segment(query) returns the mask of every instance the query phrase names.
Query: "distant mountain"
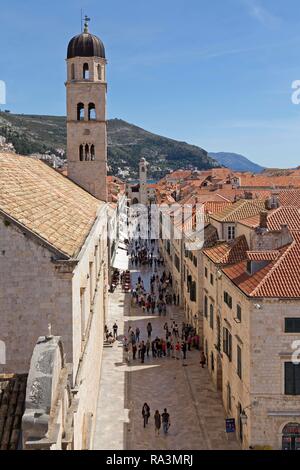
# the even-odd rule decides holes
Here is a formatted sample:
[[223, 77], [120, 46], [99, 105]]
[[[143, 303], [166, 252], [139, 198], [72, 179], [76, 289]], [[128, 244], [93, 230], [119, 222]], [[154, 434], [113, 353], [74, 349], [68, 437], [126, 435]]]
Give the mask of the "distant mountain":
[[[150, 164], [149, 171], [149, 178], [160, 178], [171, 170], [181, 168], [196, 168], [200, 170], [219, 166], [217, 162], [211, 158], [205, 150], [201, 148], [154, 134], [136, 126], [119, 119], [108, 120], [108, 161], [111, 174], [118, 174], [119, 170], [125, 171], [123, 176], [136, 178], [138, 174], [138, 161], [144, 156]], [[27, 155], [34, 153], [44, 154], [49, 153], [63, 157], [66, 149], [66, 118], [57, 116], [14, 114], [0, 111], [0, 136], [6, 137], [6, 143], [12, 143], [17, 153]]]
[[210, 152], [209, 155], [213, 158], [219, 162], [219, 164], [235, 171], [246, 172], [259, 173], [263, 172], [265, 168], [251, 161], [245, 157], [239, 154], [222, 152], [216, 153]]

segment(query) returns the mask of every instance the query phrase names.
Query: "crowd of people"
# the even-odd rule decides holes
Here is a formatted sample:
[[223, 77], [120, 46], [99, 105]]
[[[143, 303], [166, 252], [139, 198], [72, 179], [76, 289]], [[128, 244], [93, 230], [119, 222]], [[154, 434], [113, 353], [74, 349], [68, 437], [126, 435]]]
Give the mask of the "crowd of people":
[[[145, 327], [129, 325], [122, 338], [125, 352], [125, 359], [129, 364], [139, 360], [142, 365], [146, 361], [160, 360], [186, 360], [189, 353], [193, 347], [199, 349], [199, 337], [194, 327], [185, 321], [179, 324], [172, 317], [172, 309], [179, 304], [179, 295], [174, 292], [172, 275], [164, 268], [164, 262], [154, 241], [145, 241], [137, 240], [128, 245], [128, 252], [133, 270], [137, 267], [144, 265], [151, 267], [150, 276], [147, 280], [142, 278], [143, 268], [140, 272], [134, 285], [131, 286], [131, 307], [140, 311], [140, 313], [165, 318], [161, 324], [161, 332], [154, 332], [150, 319]], [[162, 426], [165, 436], [170, 426], [170, 416], [165, 408], [162, 414], [156, 409], [154, 416], [155, 435], [159, 435]], [[150, 406], [145, 402], [142, 412], [144, 427], [148, 425], [150, 414]], [[109, 342], [118, 339], [118, 326], [115, 321], [111, 332], [106, 331]], [[205, 367], [207, 360], [203, 351], [201, 354], [200, 366]]]
[[157, 255], [155, 252], [155, 240], [148, 241], [143, 241], [140, 239], [135, 241], [130, 245], [129, 249], [131, 252], [130, 257], [132, 266], [138, 267], [144, 265], [153, 266], [156, 268], [164, 265], [164, 260], [162, 256], [158, 253]]
[[133, 328], [129, 326], [124, 342], [125, 351], [127, 355], [126, 358], [129, 363], [138, 359], [143, 363], [145, 362], [145, 358], [150, 358], [154, 359], [167, 357], [168, 358], [173, 358], [179, 360], [181, 357], [183, 360], [187, 358], [187, 352], [199, 344], [199, 339], [193, 327], [190, 325], [183, 322], [180, 331], [177, 323], [175, 321], [170, 325], [165, 321], [164, 328], [164, 334], [160, 337], [158, 336], [152, 337], [152, 332], [153, 330], [151, 322], [148, 322], [145, 333], [145, 339], [141, 340], [141, 332], [139, 327]]

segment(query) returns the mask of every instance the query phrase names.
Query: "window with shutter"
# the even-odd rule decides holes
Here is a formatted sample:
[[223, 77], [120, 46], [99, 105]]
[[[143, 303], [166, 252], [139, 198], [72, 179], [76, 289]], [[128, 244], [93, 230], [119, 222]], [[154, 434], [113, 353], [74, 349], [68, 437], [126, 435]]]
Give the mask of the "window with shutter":
[[300, 395], [300, 364], [298, 365], [294, 364], [291, 362], [285, 362], [285, 394], [288, 395]]
[[208, 316], [208, 299], [206, 295], [204, 298], [204, 315], [206, 319]]
[[212, 304], [210, 304], [210, 326], [213, 330], [214, 326], [214, 308]]
[[300, 318], [285, 318], [285, 332], [288, 333], [300, 333]]
[[240, 346], [237, 345], [237, 373], [240, 378], [242, 378], [242, 352]]

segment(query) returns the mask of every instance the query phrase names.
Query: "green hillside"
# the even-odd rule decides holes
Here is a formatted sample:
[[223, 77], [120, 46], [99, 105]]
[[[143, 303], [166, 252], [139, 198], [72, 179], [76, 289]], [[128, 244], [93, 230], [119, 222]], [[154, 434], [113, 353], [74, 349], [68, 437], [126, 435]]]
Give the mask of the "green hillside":
[[[141, 157], [145, 157], [150, 163], [150, 177], [155, 178], [162, 176], [171, 169], [188, 168], [206, 169], [219, 165], [202, 148], [153, 134], [138, 127], [118, 119], [108, 120], [108, 160], [111, 173], [116, 174], [119, 168], [128, 170], [130, 177], [137, 177], [138, 163]], [[34, 153], [44, 153], [49, 152], [61, 156], [61, 151], [66, 149], [66, 118], [57, 116], [19, 115], [0, 111], [0, 134], [13, 144], [17, 153], [28, 155]]]

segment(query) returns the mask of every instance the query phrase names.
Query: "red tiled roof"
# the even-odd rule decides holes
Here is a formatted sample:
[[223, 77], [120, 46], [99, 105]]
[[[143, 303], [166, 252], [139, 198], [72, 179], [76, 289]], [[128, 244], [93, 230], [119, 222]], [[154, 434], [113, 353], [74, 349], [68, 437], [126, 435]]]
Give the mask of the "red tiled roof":
[[300, 190], [285, 190], [279, 192], [279, 199], [281, 206], [291, 206], [295, 207], [300, 208]]
[[21, 422], [24, 411], [26, 388], [27, 378], [27, 374], [1, 374], [0, 377], [0, 450], [17, 450], [21, 431]]
[[215, 263], [218, 264], [233, 264], [245, 259], [246, 253], [249, 249], [246, 239], [244, 235], [241, 236], [229, 243], [225, 242], [216, 245], [211, 248], [206, 249], [202, 252]]
[[[270, 211], [267, 217], [267, 221], [268, 229], [274, 231], [280, 230], [282, 225], [287, 225], [290, 230], [295, 231], [300, 230], [300, 210], [295, 207], [282, 206], [277, 209]], [[239, 221], [243, 225], [247, 226], [251, 228], [255, 228], [259, 226], [260, 221], [260, 217], [258, 213], [258, 215]]]
[[300, 187], [300, 176], [274, 176], [255, 175], [251, 176], [240, 176], [240, 187], [263, 187], [267, 188], [278, 187]]
[[222, 212], [212, 215], [211, 218], [217, 221], [224, 222], [233, 222], [245, 219], [245, 218], [254, 216], [264, 209], [265, 205], [264, 206], [264, 201], [258, 200], [252, 201], [254, 200], [240, 200], [230, 206], [226, 207]]
[[299, 263], [300, 255], [300, 232], [291, 232], [294, 241], [289, 245], [280, 249], [280, 255], [278, 259], [274, 260], [251, 276], [247, 271], [245, 262], [223, 269], [224, 272], [231, 280], [237, 286], [250, 297], [290, 298], [300, 298], [300, 267]]
[[247, 257], [248, 260], [253, 261], [269, 261], [276, 260], [280, 255], [280, 251], [278, 250], [271, 250], [269, 251], [249, 251], [246, 253]]

